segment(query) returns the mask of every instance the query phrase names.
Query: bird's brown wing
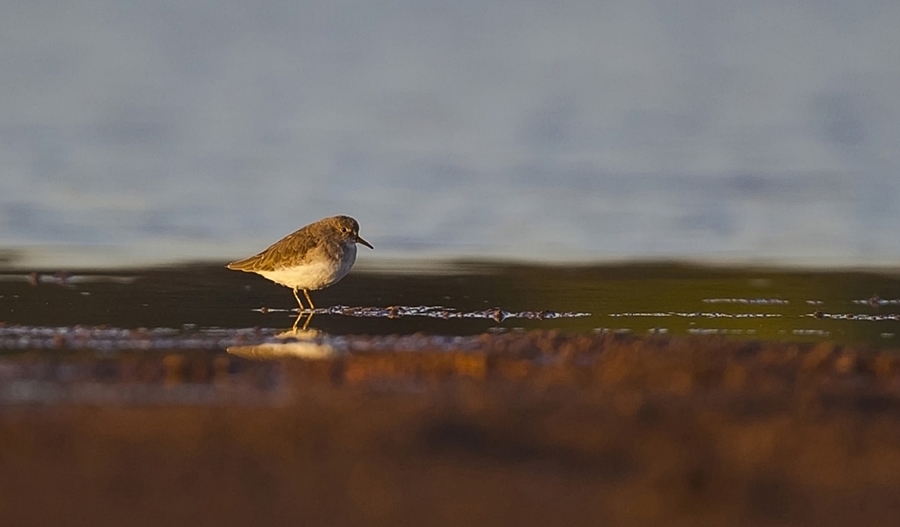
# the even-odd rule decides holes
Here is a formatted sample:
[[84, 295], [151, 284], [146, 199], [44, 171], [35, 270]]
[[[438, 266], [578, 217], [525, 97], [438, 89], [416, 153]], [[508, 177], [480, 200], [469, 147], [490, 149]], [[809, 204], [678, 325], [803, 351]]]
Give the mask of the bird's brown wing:
[[316, 239], [308, 229], [304, 227], [280, 240], [265, 250], [251, 257], [233, 262], [226, 266], [230, 269], [252, 272], [261, 271], [270, 271], [302, 263], [306, 259], [307, 255], [316, 245]]

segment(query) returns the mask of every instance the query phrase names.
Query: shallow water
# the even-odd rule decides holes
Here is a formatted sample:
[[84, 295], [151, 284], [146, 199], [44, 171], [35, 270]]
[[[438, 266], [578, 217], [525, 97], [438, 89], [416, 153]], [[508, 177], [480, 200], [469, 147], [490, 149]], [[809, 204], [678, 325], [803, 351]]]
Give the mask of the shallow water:
[[[897, 274], [866, 272], [811, 272], [645, 264], [587, 267], [557, 267], [462, 263], [434, 269], [397, 265], [398, 271], [358, 269], [334, 287], [311, 293], [317, 307], [307, 327], [328, 338], [357, 335], [410, 335], [418, 333], [451, 337], [528, 329], [554, 329], [579, 332], [597, 331], [674, 334], [712, 334], [748, 338], [808, 341], [824, 340], [892, 347], [900, 344], [900, 278]], [[77, 273], [11, 271], [0, 275], [0, 348], [6, 351], [78, 349], [108, 350], [193, 349], [223, 350], [236, 344], [254, 345], [272, 342], [275, 335], [290, 328], [298, 318], [291, 292], [257, 276], [229, 271], [218, 265], [194, 265], [168, 268]], [[298, 325], [304, 324], [309, 314], [304, 313]]]

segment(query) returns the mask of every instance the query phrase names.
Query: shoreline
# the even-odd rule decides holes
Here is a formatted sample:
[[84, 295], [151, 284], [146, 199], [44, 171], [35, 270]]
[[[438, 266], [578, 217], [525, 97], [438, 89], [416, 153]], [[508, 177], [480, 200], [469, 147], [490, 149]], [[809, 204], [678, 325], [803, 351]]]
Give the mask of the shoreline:
[[[355, 271], [373, 273], [440, 273], [469, 272], [474, 268], [568, 268], [572, 269], [613, 268], [635, 266], [648, 268], [669, 267], [704, 269], [713, 271], [810, 272], [816, 273], [839, 272], [857, 272], [900, 276], [899, 260], [891, 255], [861, 259], [812, 255], [801, 259], [788, 255], [774, 255], [762, 258], [750, 252], [657, 257], [632, 254], [605, 254], [593, 252], [566, 252], [551, 256], [536, 257], [528, 253], [492, 253], [481, 250], [460, 249], [455, 251], [390, 249], [380, 248], [356, 262]], [[76, 272], [80, 273], [129, 272], [175, 268], [210, 267], [223, 266], [239, 255], [253, 251], [253, 247], [233, 244], [224, 249], [220, 245], [177, 242], [173, 244], [157, 243], [135, 247], [98, 245], [94, 246], [26, 245], [0, 246], [0, 273], [31, 272]]]

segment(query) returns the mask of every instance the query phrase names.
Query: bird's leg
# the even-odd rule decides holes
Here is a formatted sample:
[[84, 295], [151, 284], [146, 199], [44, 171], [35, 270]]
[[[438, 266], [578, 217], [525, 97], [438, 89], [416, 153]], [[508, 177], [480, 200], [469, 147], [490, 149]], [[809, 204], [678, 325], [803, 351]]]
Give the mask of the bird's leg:
[[305, 288], [303, 291], [306, 298], [310, 306], [311, 311], [315, 310], [315, 308], [312, 302], [307, 290]]
[[292, 291], [295, 298], [298, 303], [300, 310], [299, 312], [302, 313], [304, 309], [304, 307], [297, 293], [297, 288], [293, 288]]
[[[294, 322], [292, 327], [292, 331], [295, 332], [297, 331], [297, 326], [300, 320], [303, 315], [302, 312], [300, 314], [299, 312]], [[307, 322], [304, 326], [304, 330], [308, 323], [308, 319]]]

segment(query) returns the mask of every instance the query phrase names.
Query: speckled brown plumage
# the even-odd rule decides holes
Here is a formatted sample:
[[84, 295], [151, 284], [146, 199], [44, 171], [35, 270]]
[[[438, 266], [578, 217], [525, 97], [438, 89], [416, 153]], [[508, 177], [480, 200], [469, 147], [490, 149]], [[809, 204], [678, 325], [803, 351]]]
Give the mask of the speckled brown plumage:
[[[340, 259], [344, 245], [344, 241], [353, 236], [358, 237], [359, 223], [349, 216], [334, 216], [305, 226], [286, 236], [263, 251], [251, 257], [227, 264], [228, 269], [251, 272], [276, 270], [304, 265], [313, 259], [323, 257]], [[360, 238], [361, 242], [370, 247], [368, 243]], [[347, 232], [341, 232], [341, 228], [346, 228]]]

